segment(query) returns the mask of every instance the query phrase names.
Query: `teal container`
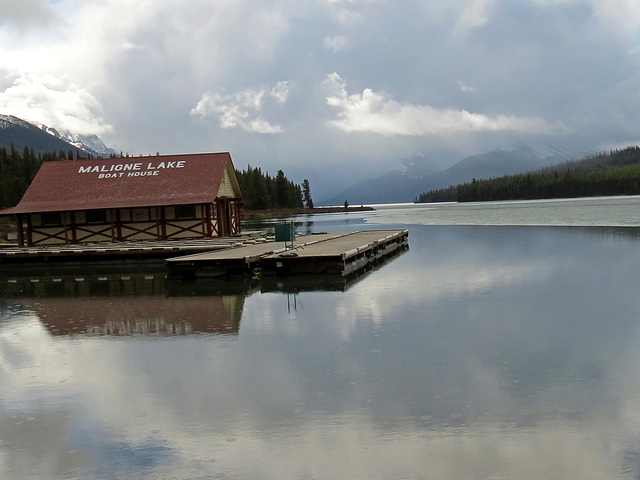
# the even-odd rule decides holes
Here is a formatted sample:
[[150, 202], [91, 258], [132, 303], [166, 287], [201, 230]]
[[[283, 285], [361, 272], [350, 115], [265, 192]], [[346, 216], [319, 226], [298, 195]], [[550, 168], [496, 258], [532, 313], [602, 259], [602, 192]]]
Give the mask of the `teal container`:
[[275, 242], [293, 242], [295, 239], [295, 233], [293, 223], [288, 224], [275, 224]]

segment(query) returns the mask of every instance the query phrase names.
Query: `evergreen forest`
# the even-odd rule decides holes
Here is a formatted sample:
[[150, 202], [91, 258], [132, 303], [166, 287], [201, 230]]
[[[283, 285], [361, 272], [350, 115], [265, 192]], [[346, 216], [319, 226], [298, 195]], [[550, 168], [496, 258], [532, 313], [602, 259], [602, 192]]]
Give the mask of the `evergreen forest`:
[[308, 179], [304, 181], [303, 186], [296, 184], [287, 178], [282, 170], [278, 170], [276, 176], [274, 177], [263, 171], [258, 167], [254, 168], [249, 165], [246, 170], [236, 171], [237, 178], [245, 201], [245, 207], [250, 210], [261, 210], [268, 209], [313, 207]]
[[559, 198], [626, 195], [640, 195], [640, 147], [632, 146], [623, 149], [597, 154], [578, 161], [569, 162], [532, 172], [489, 179], [478, 180], [474, 179], [470, 182], [423, 193], [416, 199], [416, 203], [451, 201], [465, 202], [507, 200]]
[[4, 147], [0, 148], [0, 209], [8, 208], [17, 205], [43, 162], [52, 160], [67, 159], [69, 154], [73, 155], [72, 151], [68, 152], [63, 152], [36, 154], [33, 149], [26, 147], [21, 153], [12, 146], [8, 149]]

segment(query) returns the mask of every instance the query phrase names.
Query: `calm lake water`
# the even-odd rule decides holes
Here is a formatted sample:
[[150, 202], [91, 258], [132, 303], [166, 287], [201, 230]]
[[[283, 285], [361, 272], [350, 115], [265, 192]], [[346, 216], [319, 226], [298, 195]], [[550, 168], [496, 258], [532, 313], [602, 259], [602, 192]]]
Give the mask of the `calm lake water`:
[[455, 205], [388, 206], [366, 213], [320, 215], [300, 219], [299, 231], [347, 231], [380, 228], [409, 228], [410, 249], [357, 279], [316, 278], [181, 282], [167, 279], [161, 265], [68, 274], [0, 272], [0, 479], [635, 479], [640, 478], [640, 227], [640, 197], [609, 199]]

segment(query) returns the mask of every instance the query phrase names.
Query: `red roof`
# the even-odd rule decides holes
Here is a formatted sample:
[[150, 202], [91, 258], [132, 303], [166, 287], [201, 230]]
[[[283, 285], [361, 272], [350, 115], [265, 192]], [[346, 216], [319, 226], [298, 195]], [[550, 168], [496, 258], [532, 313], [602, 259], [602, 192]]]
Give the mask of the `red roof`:
[[183, 204], [211, 203], [216, 199], [227, 168], [232, 179], [236, 182], [230, 153], [217, 153], [174, 155], [88, 160], [44, 162], [30, 186], [17, 206], [0, 211], [0, 215], [43, 212], [172, 205]]

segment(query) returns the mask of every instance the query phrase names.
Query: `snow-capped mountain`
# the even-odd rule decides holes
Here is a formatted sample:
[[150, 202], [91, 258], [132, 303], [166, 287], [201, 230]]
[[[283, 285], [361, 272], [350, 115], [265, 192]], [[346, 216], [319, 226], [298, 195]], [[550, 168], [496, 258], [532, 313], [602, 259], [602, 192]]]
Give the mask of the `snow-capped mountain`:
[[0, 114], [0, 147], [9, 148], [13, 147], [21, 152], [25, 147], [31, 149], [37, 153], [67, 152], [71, 151], [77, 152], [77, 156], [86, 157], [90, 155], [96, 157], [106, 157], [117, 153], [113, 149], [106, 147], [102, 141], [95, 135], [87, 136], [64, 134], [60, 134], [56, 129], [48, 127], [42, 125], [38, 126], [14, 116]]
[[65, 152], [72, 151], [81, 153], [86, 156], [86, 152], [82, 151], [59, 138], [49, 135], [36, 126], [19, 118], [8, 115], [0, 115], [0, 147], [8, 149], [14, 148], [19, 151], [28, 148], [39, 154], [64, 151]]
[[61, 133], [54, 128], [40, 124], [40, 129], [52, 136], [60, 139], [79, 149], [96, 156], [109, 156], [118, 152], [106, 146], [97, 135], [81, 135], [70, 133]]
[[5, 129], [13, 127], [29, 128], [34, 126], [33, 125], [19, 118], [10, 115], [6, 115], [0, 114], [0, 129]]
[[36, 153], [66, 152], [73, 151], [82, 157], [92, 156], [97, 157], [107, 157], [118, 152], [108, 147], [95, 135], [87, 136], [67, 134], [61, 134], [56, 129], [41, 125], [36, 125], [14, 116], [0, 114], [0, 147], [10, 148], [12, 147], [20, 151], [25, 148], [33, 149]]

